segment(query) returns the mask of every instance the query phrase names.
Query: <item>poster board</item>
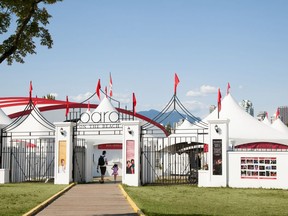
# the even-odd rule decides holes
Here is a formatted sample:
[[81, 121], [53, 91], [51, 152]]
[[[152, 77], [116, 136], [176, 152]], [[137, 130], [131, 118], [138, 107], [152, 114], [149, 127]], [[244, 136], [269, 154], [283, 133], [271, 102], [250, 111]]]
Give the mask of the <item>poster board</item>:
[[59, 140], [58, 147], [58, 173], [65, 173], [66, 171], [67, 156], [66, 155], [67, 144], [66, 141], [62, 141], [64, 140], [60, 141]]
[[133, 140], [127, 140], [126, 143], [126, 174], [135, 174], [135, 141]]
[[276, 157], [241, 157], [241, 178], [244, 179], [277, 179], [277, 161]]
[[213, 139], [212, 143], [213, 155], [213, 175], [222, 175], [222, 139]]

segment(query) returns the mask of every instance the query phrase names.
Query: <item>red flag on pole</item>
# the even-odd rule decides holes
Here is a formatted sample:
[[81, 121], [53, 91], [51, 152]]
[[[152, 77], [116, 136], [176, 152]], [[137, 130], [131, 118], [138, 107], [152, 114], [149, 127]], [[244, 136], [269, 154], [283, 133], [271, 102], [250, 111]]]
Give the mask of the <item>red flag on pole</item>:
[[33, 90], [32, 81], [30, 81], [29, 94], [30, 101], [32, 98], [32, 92]]
[[208, 144], [204, 144], [203, 150], [205, 154], [206, 153], [208, 152]]
[[113, 96], [112, 85], [113, 85], [111, 73], [110, 74], [109, 90], [109, 96], [112, 97]]
[[175, 72], [174, 83], [174, 95], [176, 95], [176, 93], [177, 87], [180, 81], [177, 74]]
[[100, 101], [100, 93], [101, 85], [100, 80], [99, 78], [98, 83], [96, 89], [96, 93]]
[[280, 116], [280, 112], [279, 108], [277, 108], [276, 114], [276, 118], [277, 120]]
[[69, 103], [68, 96], [66, 96], [66, 110], [65, 115], [67, 118], [69, 111]]
[[220, 88], [218, 88], [218, 101], [217, 99], [218, 107], [218, 119], [219, 117], [219, 113], [221, 110], [221, 102], [222, 96], [221, 95]]
[[230, 92], [230, 83], [228, 81], [227, 87], [227, 91], [226, 95], [228, 95]]
[[136, 105], [137, 103], [135, 93], [133, 93], [133, 113], [134, 117], [136, 113]]
[[105, 86], [105, 91], [106, 99], [108, 94], [107, 86]]

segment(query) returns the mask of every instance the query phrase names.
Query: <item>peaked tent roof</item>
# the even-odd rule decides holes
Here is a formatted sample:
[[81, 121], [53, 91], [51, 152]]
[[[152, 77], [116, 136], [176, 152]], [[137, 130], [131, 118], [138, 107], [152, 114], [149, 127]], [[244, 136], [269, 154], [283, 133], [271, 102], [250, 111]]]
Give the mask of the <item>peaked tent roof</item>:
[[184, 120], [181, 124], [176, 127], [176, 132], [180, 132], [179, 133], [183, 130], [184, 132], [190, 129], [193, 129], [193, 124], [192, 124], [186, 119], [184, 119]]
[[275, 120], [271, 126], [275, 129], [280, 131], [286, 134], [288, 134], [288, 128], [279, 118]]
[[6, 131], [13, 132], [41, 132], [54, 131], [55, 129], [54, 125], [44, 118], [39, 110], [36, 106], [33, 106], [32, 109], [31, 113], [26, 116], [21, 116], [20, 118], [22, 119], [18, 119], [18, 118], [5, 128]]
[[104, 97], [101, 102], [98, 106], [93, 112], [118, 112], [111, 103], [108, 99], [107, 97]]
[[[288, 134], [284, 134], [273, 128], [269, 126], [262, 123], [255, 118], [250, 115], [241, 107], [240, 107], [231, 94], [228, 94], [221, 102], [222, 107], [219, 115], [221, 119], [230, 119], [229, 126], [229, 136], [230, 140], [234, 140], [235, 146], [243, 144], [251, 143], [256, 142], [272, 142], [281, 144], [288, 145]], [[203, 121], [213, 120], [218, 119], [218, 108], [216, 108], [211, 114], [206, 117]]]
[[267, 125], [270, 126], [271, 126], [271, 124], [267, 117], [266, 115], [262, 122]]
[[[94, 121], [98, 122], [99, 119], [99, 122], [115, 122], [119, 120], [119, 113], [111, 103], [108, 99], [107, 97], [104, 97], [101, 102], [98, 106], [92, 113], [92, 117]], [[106, 113], [101, 115], [93, 117], [94, 112], [95, 113]], [[115, 115], [116, 113], [117, 115], [117, 116]]]
[[0, 128], [2, 128], [4, 126], [9, 125], [12, 121], [3, 111], [0, 107]]

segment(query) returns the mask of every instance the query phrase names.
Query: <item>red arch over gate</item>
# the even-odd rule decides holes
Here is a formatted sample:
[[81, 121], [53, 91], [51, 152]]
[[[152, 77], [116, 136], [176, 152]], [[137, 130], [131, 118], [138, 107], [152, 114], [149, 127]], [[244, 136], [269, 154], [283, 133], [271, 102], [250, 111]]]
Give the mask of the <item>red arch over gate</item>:
[[[42, 106], [38, 106], [39, 110], [42, 112], [56, 110], [62, 109], [66, 109], [67, 103], [66, 101], [56, 100], [47, 99], [43, 98], [32, 98], [33, 103], [39, 105], [44, 105]], [[0, 100], [0, 108], [19, 106], [26, 106], [29, 102], [30, 98], [28, 97], [1, 97]], [[165, 135], [168, 136], [168, 134], [164, 126], [143, 115], [136, 113], [135, 116], [136, 117], [145, 121], [157, 127], [164, 132]], [[69, 104], [69, 108], [87, 108], [88, 104], [79, 103], [75, 102], [68, 102]], [[23, 111], [16, 112], [8, 115], [11, 119], [16, 118], [24, 114], [24, 115], [29, 114], [32, 110], [28, 110], [23, 113]], [[133, 112], [131, 111], [120, 108], [115, 108], [118, 112], [132, 116], [133, 116]], [[90, 104], [90, 108], [94, 109], [98, 107], [98, 104]]]

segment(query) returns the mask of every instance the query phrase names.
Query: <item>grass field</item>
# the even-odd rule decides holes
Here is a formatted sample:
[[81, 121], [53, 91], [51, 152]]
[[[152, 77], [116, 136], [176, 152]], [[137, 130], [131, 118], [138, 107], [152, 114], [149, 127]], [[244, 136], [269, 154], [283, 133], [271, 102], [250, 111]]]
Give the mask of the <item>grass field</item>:
[[171, 215], [175, 216], [180, 215], [201, 215], [205, 216], [212, 215], [246, 216], [250, 215], [256, 216], [279, 215], [288, 216], [288, 191], [284, 190], [252, 189], [215, 188], [199, 188], [195, 186], [183, 185], [178, 186], [154, 186], [132, 187], [123, 186], [125, 190], [141, 210], [148, 216], [156, 216]]
[[16, 216], [21, 215], [27, 212], [58, 192], [68, 186], [66, 185], [55, 185], [52, 183], [22, 183], [16, 184], [0, 184], [0, 215], [11, 216]]

